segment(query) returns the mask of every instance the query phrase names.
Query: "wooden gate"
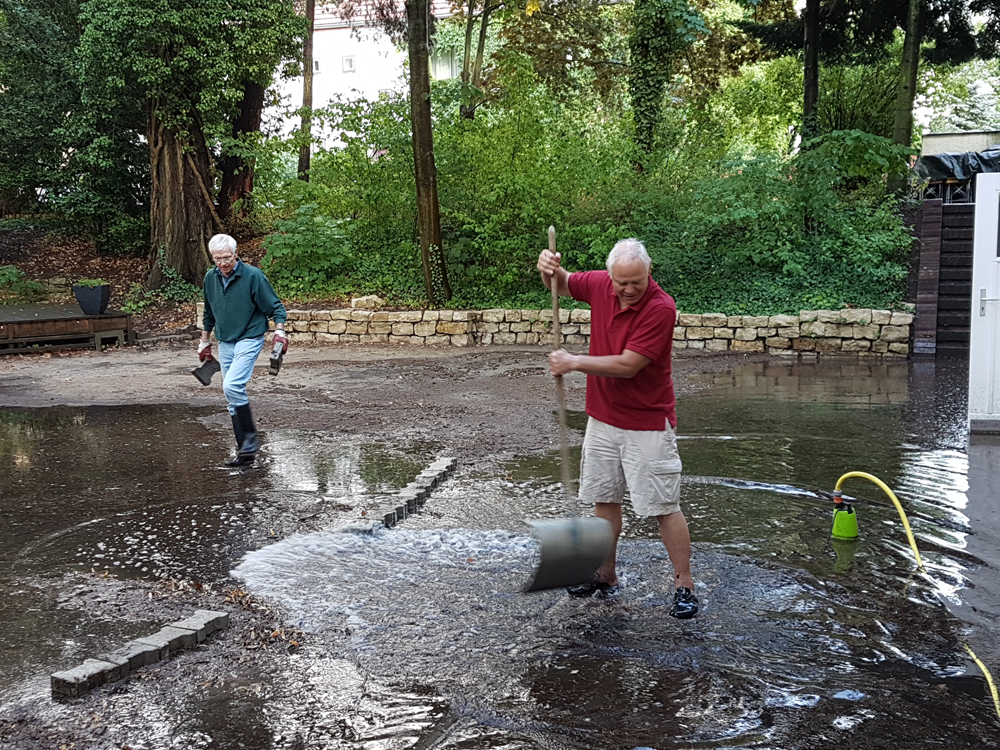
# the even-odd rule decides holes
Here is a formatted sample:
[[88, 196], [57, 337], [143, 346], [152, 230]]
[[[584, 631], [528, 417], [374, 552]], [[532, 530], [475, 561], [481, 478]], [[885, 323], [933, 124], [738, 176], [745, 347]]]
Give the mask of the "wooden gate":
[[921, 245], [914, 338], [914, 354], [930, 354], [942, 357], [969, 357], [972, 272], [973, 235], [975, 203], [944, 203], [941, 199], [925, 200], [922, 206], [918, 232]]

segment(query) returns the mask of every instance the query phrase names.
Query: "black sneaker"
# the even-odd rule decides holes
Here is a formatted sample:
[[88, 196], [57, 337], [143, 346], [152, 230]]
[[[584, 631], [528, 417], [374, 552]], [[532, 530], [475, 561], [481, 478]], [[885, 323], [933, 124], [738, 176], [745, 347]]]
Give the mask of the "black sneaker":
[[593, 580], [584, 584], [568, 587], [567, 590], [570, 596], [581, 598], [590, 597], [606, 598], [616, 595], [619, 591], [619, 585], [600, 581], [595, 578]]
[[698, 611], [698, 600], [690, 588], [684, 587], [678, 587], [675, 592], [674, 597], [674, 602], [669, 614], [673, 617], [680, 619], [689, 619], [694, 617]]

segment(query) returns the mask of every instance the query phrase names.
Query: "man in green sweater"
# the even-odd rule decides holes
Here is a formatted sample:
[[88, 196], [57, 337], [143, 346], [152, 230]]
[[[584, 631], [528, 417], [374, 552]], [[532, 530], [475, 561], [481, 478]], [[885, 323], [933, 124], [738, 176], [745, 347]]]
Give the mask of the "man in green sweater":
[[270, 317], [275, 323], [274, 341], [283, 343], [283, 352], [287, 351], [288, 340], [284, 332], [286, 311], [263, 272], [241, 261], [238, 256], [236, 240], [229, 235], [217, 234], [210, 239], [208, 248], [215, 266], [206, 273], [203, 286], [204, 302], [203, 328], [198, 349], [199, 359], [204, 362], [212, 358], [210, 335], [214, 331], [219, 344], [219, 356], [223, 378], [223, 387], [237, 443], [237, 455], [226, 465], [239, 466], [253, 463], [259, 444], [246, 390], [256, 361], [263, 347]]

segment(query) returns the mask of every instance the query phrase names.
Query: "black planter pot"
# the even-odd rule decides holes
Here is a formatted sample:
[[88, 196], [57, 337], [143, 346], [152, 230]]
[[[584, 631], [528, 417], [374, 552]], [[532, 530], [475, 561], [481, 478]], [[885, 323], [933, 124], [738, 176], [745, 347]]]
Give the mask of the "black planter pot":
[[73, 285], [73, 292], [84, 314], [89, 315], [97, 315], [104, 314], [107, 309], [110, 297], [111, 289], [110, 285], [104, 285], [93, 287]]

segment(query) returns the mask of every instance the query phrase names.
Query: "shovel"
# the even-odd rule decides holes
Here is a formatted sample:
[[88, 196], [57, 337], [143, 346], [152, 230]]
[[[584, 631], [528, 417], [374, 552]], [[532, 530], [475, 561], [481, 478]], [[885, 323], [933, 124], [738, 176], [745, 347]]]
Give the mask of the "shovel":
[[[533, 580], [526, 588], [526, 592], [579, 585], [590, 582], [611, 551], [613, 540], [611, 525], [606, 520], [595, 517], [581, 518], [578, 514], [578, 501], [571, 489], [564, 385], [562, 376], [555, 376], [561, 450], [561, 470], [569, 517], [564, 519], [527, 520], [535, 536], [541, 543], [541, 558]], [[554, 345], [560, 348], [562, 340], [559, 316], [558, 287], [555, 273], [552, 279], [552, 328]], [[550, 226], [548, 231], [550, 252], [556, 253], [555, 228]]]

